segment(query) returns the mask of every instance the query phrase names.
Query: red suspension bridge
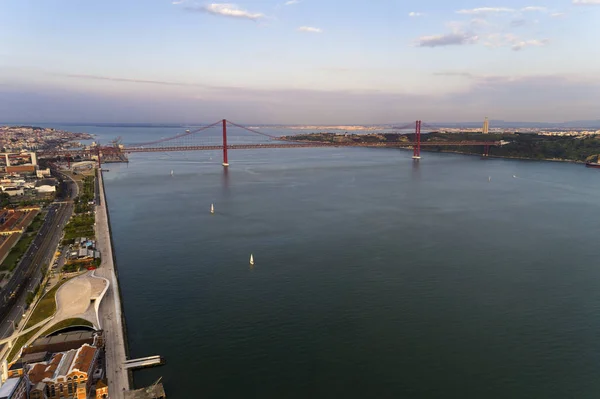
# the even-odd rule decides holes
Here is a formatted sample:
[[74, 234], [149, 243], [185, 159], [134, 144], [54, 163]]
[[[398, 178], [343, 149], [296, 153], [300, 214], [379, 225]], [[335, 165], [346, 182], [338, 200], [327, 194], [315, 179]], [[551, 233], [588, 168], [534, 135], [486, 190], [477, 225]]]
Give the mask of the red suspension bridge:
[[[354, 147], [399, 148], [413, 148], [413, 159], [417, 160], [421, 159], [421, 147], [453, 147], [478, 146], [483, 148], [482, 155], [487, 158], [491, 146], [502, 145], [497, 141], [421, 141], [421, 130], [423, 126], [430, 132], [440, 130], [436, 127], [424, 124], [420, 120], [403, 126], [394, 126], [391, 130], [400, 131], [405, 131], [414, 127], [414, 134], [412, 140], [394, 141], [360, 142], [346, 141], [325, 141], [299, 140], [285, 136], [276, 136], [223, 119], [223, 120], [192, 130], [187, 130], [183, 133], [174, 136], [143, 143], [124, 145], [102, 146], [98, 145], [91, 148], [70, 150], [45, 150], [40, 152], [40, 156], [63, 157], [69, 159], [75, 156], [96, 156], [100, 166], [103, 157], [109, 157], [113, 155], [147, 152], [200, 151], [220, 150], [223, 155], [223, 166], [228, 166], [228, 151], [243, 149], [294, 148]], [[263, 137], [264, 141], [252, 143], [236, 143], [228, 144], [228, 137], [227, 130], [228, 126], [238, 128], [242, 130]], [[222, 140], [218, 143], [207, 143], [203, 138], [202, 133], [209, 129], [220, 128], [222, 129]]]

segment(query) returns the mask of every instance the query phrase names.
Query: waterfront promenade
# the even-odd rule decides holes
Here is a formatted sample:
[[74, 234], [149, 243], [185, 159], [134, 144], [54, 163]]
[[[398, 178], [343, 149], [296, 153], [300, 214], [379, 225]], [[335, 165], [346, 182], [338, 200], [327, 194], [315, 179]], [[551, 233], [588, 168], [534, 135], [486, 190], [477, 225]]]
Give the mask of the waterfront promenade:
[[102, 255], [102, 262], [96, 272], [97, 276], [105, 278], [111, 283], [99, 308], [101, 327], [104, 331], [106, 360], [106, 375], [111, 398], [120, 398], [124, 396], [123, 392], [129, 390], [129, 382], [128, 373], [123, 367], [126, 357], [126, 348], [123, 324], [123, 319], [119, 288], [113, 257], [107, 208], [103, 183], [102, 172], [98, 171], [98, 183], [100, 203], [96, 207], [96, 231], [97, 247]]

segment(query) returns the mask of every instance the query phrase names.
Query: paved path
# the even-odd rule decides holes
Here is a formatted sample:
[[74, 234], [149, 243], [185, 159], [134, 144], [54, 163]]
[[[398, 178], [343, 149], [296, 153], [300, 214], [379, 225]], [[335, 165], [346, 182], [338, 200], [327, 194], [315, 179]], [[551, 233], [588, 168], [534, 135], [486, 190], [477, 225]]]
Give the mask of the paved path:
[[52, 316], [24, 330], [20, 331], [15, 334], [14, 334], [7, 338], [0, 340], [0, 344], [4, 344], [9, 342], [10, 341], [17, 339], [19, 336], [24, 335], [38, 328], [43, 326], [47, 323], [48, 323], [52, 320], [54, 316]]
[[99, 307], [101, 323], [103, 327], [105, 340], [106, 368], [109, 390], [111, 399], [123, 398], [123, 390], [129, 390], [129, 381], [127, 371], [121, 368], [126, 359], [125, 340], [123, 329], [120, 296], [117, 279], [114, 267], [107, 213], [102, 175], [99, 171], [98, 178], [100, 201], [96, 208], [96, 234], [97, 248], [101, 253], [102, 261], [101, 265], [96, 271], [96, 276], [108, 279], [110, 285]]

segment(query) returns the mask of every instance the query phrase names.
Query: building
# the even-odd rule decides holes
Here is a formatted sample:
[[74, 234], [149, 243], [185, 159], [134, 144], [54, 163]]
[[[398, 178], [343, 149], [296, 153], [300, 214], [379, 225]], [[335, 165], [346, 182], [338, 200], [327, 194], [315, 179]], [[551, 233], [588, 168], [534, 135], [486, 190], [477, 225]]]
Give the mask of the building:
[[103, 380], [99, 380], [96, 385], [96, 399], [106, 399], [109, 397], [108, 394], [108, 387], [105, 381]]
[[24, 356], [21, 360], [28, 360], [28, 363], [34, 363], [34, 360], [26, 358], [25, 355], [36, 355], [40, 353], [51, 353], [64, 352], [81, 347], [82, 345], [87, 344], [93, 346], [102, 346], [102, 337], [99, 332], [89, 331], [77, 331], [75, 332], [65, 333], [54, 336], [45, 337], [41, 337], [37, 339], [30, 345], [24, 348], [22, 352]]
[[22, 174], [35, 174], [36, 172], [36, 166], [34, 165], [18, 165], [16, 166], [6, 166], [5, 169], [6, 173], [11, 174], [15, 173]]
[[488, 117], [485, 117], [485, 119], [483, 125], [483, 131], [482, 129], [483, 134], [488, 134], [489, 132], [489, 122]]
[[40, 169], [36, 171], [36, 174], [37, 178], [41, 179], [46, 177], [50, 177], [51, 175], [50, 169], [48, 168], [46, 169]]
[[0, 156], [4, 162], [3, 162], [6, 167], [21, 165], [30, 165], [34, 167], [37, 166], [37, 158], [35, 152], [22, 152], [18, 153], [1, 153]]
[[27, 376], [32, 386], [30, 393], [30, 399], [57, 399], [62, 398], [87, 399], [93, 381], [92, 377], [94, 370], [97, 366], [99, 354], [99, 349], [87, 344], [83, 344], [80, 348], [53, 354], [50, 360], [29, 365]]
[[28, 399], [28, 384], [26, 378], [22, 377], [14, 377], [12, 378], [8, 378], [0, 387], [0, 399]]
[[16, 195], [22, 196], [24, 195], [24, 191], [23, 187], [7, 186], [2, 186], [2, 191], [10, 196], [18, 196]]

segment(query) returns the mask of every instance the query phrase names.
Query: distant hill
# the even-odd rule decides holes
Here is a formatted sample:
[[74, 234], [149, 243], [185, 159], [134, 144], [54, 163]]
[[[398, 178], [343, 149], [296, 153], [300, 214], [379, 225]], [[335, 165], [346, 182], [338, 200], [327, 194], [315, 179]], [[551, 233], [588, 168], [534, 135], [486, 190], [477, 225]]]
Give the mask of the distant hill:
[[[490, 120], [490, 127], [511, 128], [543, 128], [547, 129], [556, 128], [581, 128], [600, 129], [600, 120], [589, 120], [573, 121], [553, 123], [543, 122], [517, 122], [498, 120]], [[453, 127], [481, 127], [484, 122], [478, 121], [480, 122], [468, 122], [456, 123], [452, 122], [448, 123], [443, 122], [435, 123], [436, 126]]]

